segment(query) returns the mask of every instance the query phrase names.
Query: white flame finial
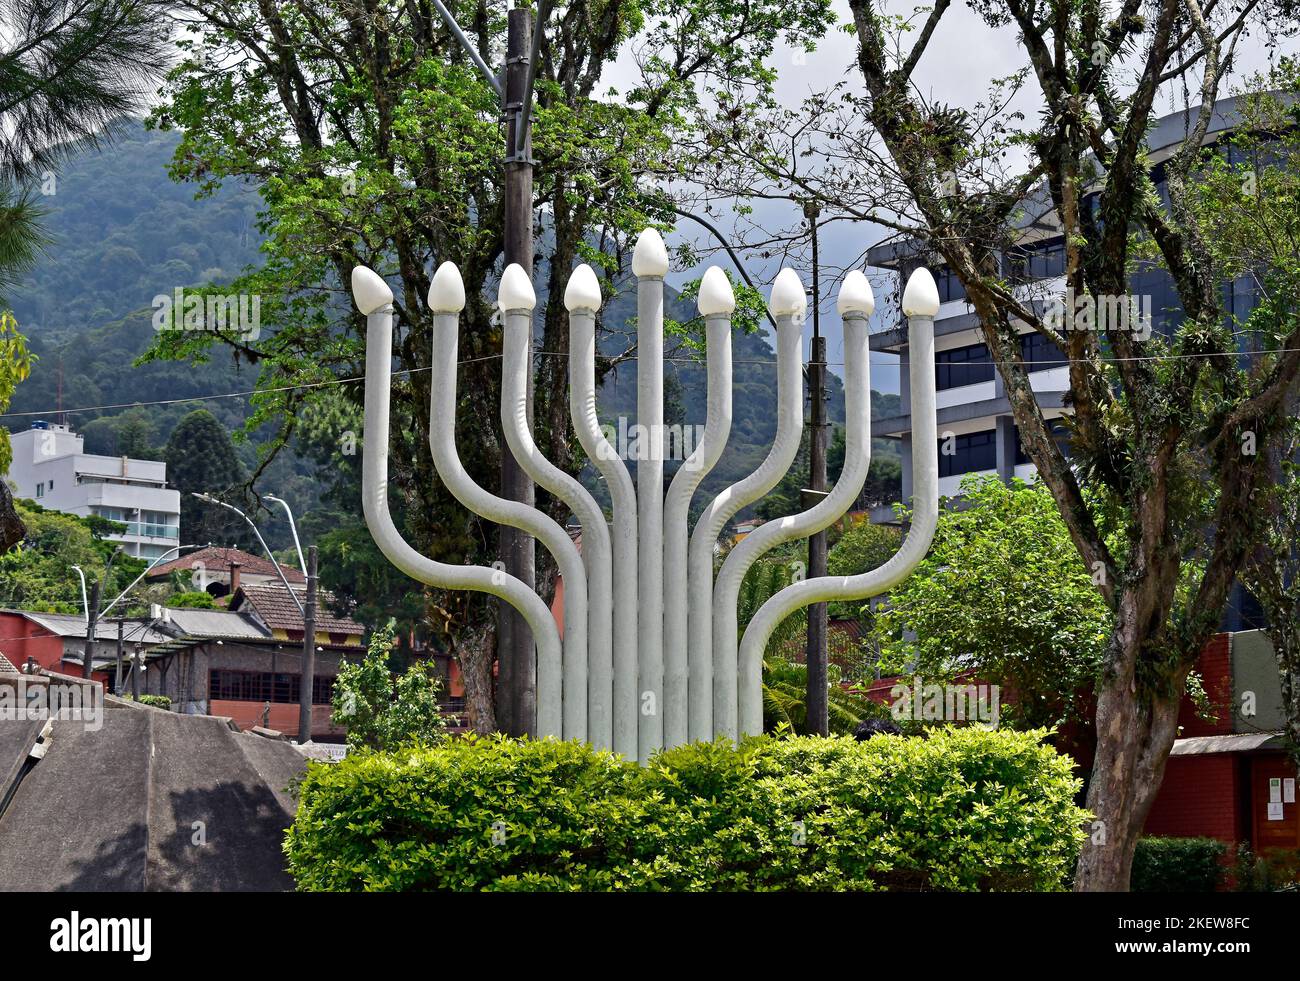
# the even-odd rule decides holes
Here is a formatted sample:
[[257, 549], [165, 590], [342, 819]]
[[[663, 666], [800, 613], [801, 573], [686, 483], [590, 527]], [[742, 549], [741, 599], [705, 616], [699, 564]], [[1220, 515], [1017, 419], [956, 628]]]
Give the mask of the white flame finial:
[[669, 264], [667, 249], [659, 232], [653, 228], [646, 228], [639, 235], [633, 252], [633, 272], [637, 277], [650, 276], [664, 276], [668, 272]]
[[803, 283], [797, 273], [788, 268], [782, 268], [775, 280], [769, 299], [769, 310], [773, 316], [791, 315], [797, 319], [806, 312], [807, 298]]
[[571, 312], [577, 310], [597, 311], [601, 308], [602, 297], [599, 282], [594, 271], [590, 265], [584, 263], [576, 267], [571, 273], [564, 296], [565, 308]]
[[511, 263], [504, 271], [498, 293], [498, 306], [504, 310], [532, 310], [536, 304], [536, 295], [529, 277], [518, 263]]
[[368, 315], [391, 303], [393, 299], [392, 290], [379, 275], [366, 266], [358, 265], [353, 270], [351, 283], [354, 300], [361, 314]]
[[452, 261], [445, 261], [438, 267], [431, 282], [428, 294], [428, 306], [433, 313], [458, 313], [464, 308], [466, 300], [464, 285], [457, 266]]
[[904, 292], [902, 303], [903, 313], [908, 316], [923, 316], [934, 317], [940, 310], [940, 299], [934, 279], [928, 269], [923, 266], [918, 268], [911, 274]]
[[719, 266], [710, 266], [703, 276], [700, 286], [697, 307], [700, 314], [704, 316], [728, 314], [733, 312], [736, 304], [734, 292], [729, 279]]
[[869, 318], [875, 310], [875, 300], [873, 291], [867, 278], [859, 269], [850, 271], [845, 277], [837, 296], [837, 308], [841, 316], [849, 314], [860, 314]]

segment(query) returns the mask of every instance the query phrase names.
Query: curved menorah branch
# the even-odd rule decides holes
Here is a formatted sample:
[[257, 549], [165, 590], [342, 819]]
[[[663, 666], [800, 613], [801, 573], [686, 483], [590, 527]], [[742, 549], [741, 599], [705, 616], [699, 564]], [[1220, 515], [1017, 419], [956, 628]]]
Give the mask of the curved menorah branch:
[[664, 523], [664, 558], [665, 580], [664, 615], [664, 744], [671, 749], [688, 741], [688, 576], [689, 514], [692, 498], [700, 483], [714, 467], [725, 449], [732, 423], [731, 319], [729, 314], [715, 314], [706, 319], [707, 406], [705, 426], [701, 440], [675, 474], [666, 497]]
[[552, 555], [565, 581], [563, 653], [544, 650], [538, 642], [536, 730], [539, 736], [563, 735], [563, 658], [579, 656], [585, 666], [587, 601], [585, 572], [578, 551], [566, 532], [552, 519], [534, 507], [501, 498], [480, 487], [464, 469], [455, 445], [455, 414], [456, 404], [459, 313], [465, 298], [458, 269], [446, 261], [439, 268], [430, 287], [429, 304], [434, 314], [429, 442], [436, 471], [454, 497], [469, 510], [493, 522], [517, 528], [537, 538]]
[[589, 686], [589, 721], [594, 727], [600, 716], [598, 702], [611, 699], [611, 748], [628, 759], [637, 759], [637, 505], [635, 489], [628, 469], [600, 427], [596, 406], [595, 362], [596, 350], [596, 313], [601, 303], [600, 286], [593, 270], [584, 263], [572, 272], [564, 300], [569, 313], [569, 339], [570, 413], [580, 445], [608, 485], [613, 513], [612, 557], [613, 621], [612, 659], [599, 650], [594, 624], [591, 631]]
[[587, 609], [569, 605], [572, 583], [567, 574], [564, 579], [566, 641], [563, 659], [563, 737], [591, 741], [599, 750], [611, 747], [610, 693], [592, 700], [597, 714], [590, 716], [588, 655], [609, 659], [612, 645], [611, 543], [604, 514], [587, 490], [573, 477], [552, 464], [535, 444], [528, 418], [527, 387], [532, 365], [532, 313], [536, 298], [524, 269], [513, 263], [504, 272], [500, 293], [504, 315], [501, 422], [508, 447], [527, 475], [571, 509], [580, 522], [583, 537], [580, 569], [586, 567]]
[[[858, 497], [866, 478], [870, 460], [870, 386], [867, 317], [859, 315], [844, 319], [845, 394], [846, 412], [846, 455], [841, 475], [828, 495], [811, 508], [792, 516], [766, 522], [746, 537], [730, 552], [718, 575], [714, 591], [715, 733], [735, 739], [738, 734], [740, 702], [737, 686], [742, 690], [762, 673], [753, 677], [745, 664], [739, 662], [737, 612], [740, 587], [747, 572], [765, 552], [785, 542], [815, 534], [837, 521]], [[737, 672], [730, 673], [730, 665], [737, 664]]]
[[367, 526], [380, 551], [400, 570], [417, 581], [439, 588], [479, 591], [495, 595], [514, 607], [530, 626], [542, 659], [560, 661], [561, 643], [556, 624], [544, 602], [521, 580], [490, 567], [454, 565], [431, 560], [408, 544], [392, 521], [387, 498], [390, 397], [392, 353], [392, 293], [380, 278], [370, 270], [360, 266], [353, 273], [353, 293], [359, 308], [367, 317], [367, 333], [364, 414], [362, 487], [363, 511]]
[[[907, 577], [923, 559], [936, 531], [938, 511], [938, 478], [935, 394], [933, 317], [938, 308], [937, 290], [929, 303], [913, 294], [914, 310], [909, 316], [910, 375], [912, 396], [911, 415], [913, 430], [913, 492], [911, 525], [901, 549], [882, 566], [863, 574], [845, 577], [821, 577], [794, 583], [768, 599], [750, 621], [740, 649], [741, 692], [740, 733], [762, 732], [761, 660], [768, 641], [780, 621], [798, 609], [822, 602], [864, 600], [887, 591]], [[919, 269], [929, 283], [930, 290], [935, 289], [927, 271]], [[905, 294], [905, 312], [909, 307]]]
[[[777, 283], [786, 278], [785, 289], [774, 288], [769, 306], [777, 333], [777, 423], [774, 441], [765, 459], [754, 472], [725, 489], [706, 506], [696, 523], [689, 545], [688, 570], [689, 587], [688, 634], [689, 681], [688, 686], [689, 741], [713, 739], [714, 682], [712, 605], [714, 552], [719, 535], [729, 520], [744, 507], [762, 497], [778, 483], [797, 455], [802, 431], [801, 333], [799, 325], [806, 303], [802, 284], [791, 270], [782, 270]], [[732, 665], [728, 674], [735, 677], [736, 665]]]

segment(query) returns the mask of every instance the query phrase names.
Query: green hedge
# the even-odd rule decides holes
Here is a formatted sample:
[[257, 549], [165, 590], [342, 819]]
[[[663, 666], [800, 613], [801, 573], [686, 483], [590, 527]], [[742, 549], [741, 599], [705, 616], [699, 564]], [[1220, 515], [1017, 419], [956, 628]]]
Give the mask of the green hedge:
[[1222, 860], [1227, 848], [1223, 842], [1209, 838], [1146, 837], [1138, 841], [1131, 873], [1130, 886], [1132, 892], [1213, 892], [1223, 881], [1225, 870]]
[[1072, 802], [1078, 786], [1069, 761], [1041, 743], [1041, 734], [966, 728], [935, 731], [929, 738], [880, 737], [861, 744], [847, 737], [754, 738], [737, 748], [726, 742], [696, 744], [660, 753], [644, 769], [573, 742], [462, 738], [393, 753], [352, 753], [344, 762], [313, 764], [301, 782], [298, 815], [284, 842], [291, 872], [303, 890], [683, 890], [1058, 889], [1073, 864], [1087, 814]]

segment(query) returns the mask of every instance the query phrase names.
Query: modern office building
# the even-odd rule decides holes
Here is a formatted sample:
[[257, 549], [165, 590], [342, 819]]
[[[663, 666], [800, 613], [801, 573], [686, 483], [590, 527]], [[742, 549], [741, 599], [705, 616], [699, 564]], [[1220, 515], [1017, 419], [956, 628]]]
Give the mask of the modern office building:
[[37, 421], [27, 430], [10, 434], [13, 459], [7, 475], [16, 497], [30, 499], [45, 508], [81, 516], [97, 515], [126, 525], [126, 532], [107, 536], [122, 543], [128, 555], [153, 560], [179, 544], [180, 492], [166, 486], [166, 463], [84, 453], [83, 438], [65, 425]]
[[[969, 474], [995, 474], [1005, 480], [1031, 477], [1037, 472], [1021, 446], [1003, 385], [961, 281], [948, 268], [935, 265], [914, 240], [894, 236], [869, 250], [866, 265], [897, 273], [898, 292], [917, 265], [930, 261], [942, 304], [935, 322], [937, 429], [940, 441], [940, 495], [955, 496], [962, 478]], [[1004, 275], [1022, 295], [1022, 299], [1040, 309], [1063, 298], [1065, 257], [1062, 230], [1044, 191], [1025, 201], [1013, 225], [1014, 246], [1003, 255]], [[1069, 379], [1063, 353], [1027, 325], [1021, 325], [1021, 351], [1045, 418], [1052, 419], [1068, 414]], [[904, 325], [871, 335], [871, 350], [900, 356], [900, 403], [904, 414], [873, 420], [872, 436], [900, 441], [904, 501], [911, 496], [911, 435], [907, 332]], [[1169, 275], [1158, 267], [1139, 265], [1130, 282], [1130, 294], [1152, 331], [1169, 334], [1182, 320], [1181, 308]], [[1189, 116], [1181, 112], [1160, 118], [1148, 137], [1148, 156], [1157, 190], [1164, 195], [1163, 164], [1181, 145]], [[1238, 123], [1237, 98], [1219, 100], [1205, 144], [1215, 144]], [[1225, 306], [1240, 318], [1248, 314], [1255, 302], [1253, 284], [1247, 279], [1225, 285]], [[873, 521], [893, 521], [892, 510], [883, 507], [872, 513]]]

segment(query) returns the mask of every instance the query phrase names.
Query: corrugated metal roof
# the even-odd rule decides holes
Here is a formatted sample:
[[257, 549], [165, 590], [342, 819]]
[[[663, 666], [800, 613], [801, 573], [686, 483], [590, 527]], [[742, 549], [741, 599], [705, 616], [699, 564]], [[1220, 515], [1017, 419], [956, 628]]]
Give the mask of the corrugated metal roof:
[[264, 630], [250, 617], [238, 612], [189, 608], [168, 608], [166, 612], [167, 620], [174, 629], [189, 638], [250, 639], [265, 639], [271, 636], [269, 631]]
[[[86, 622], [83, 615], [48, 613], [14, 609], [0, 611], [23, 616], [55, 635], [66, 638], [84, 638], [86, 634]], [[149, 619], [135, 617], [124, 620], [124, 637], [129, 642], [152, 643], [167, 639], [166, 635], [148, 627]], [[95, 640], [105, 642], [116, 641], [118, 628], [116, 618], [105, 618], [96, 622]]]
[[1169, 755], [1201, 755], [1236, 752], [1245, 752], [1263, 748], [1281, 748], [1283, 741], [1282, 732], [1262, 732], [1225, 735], [1190, 737], [1176, 740]]

